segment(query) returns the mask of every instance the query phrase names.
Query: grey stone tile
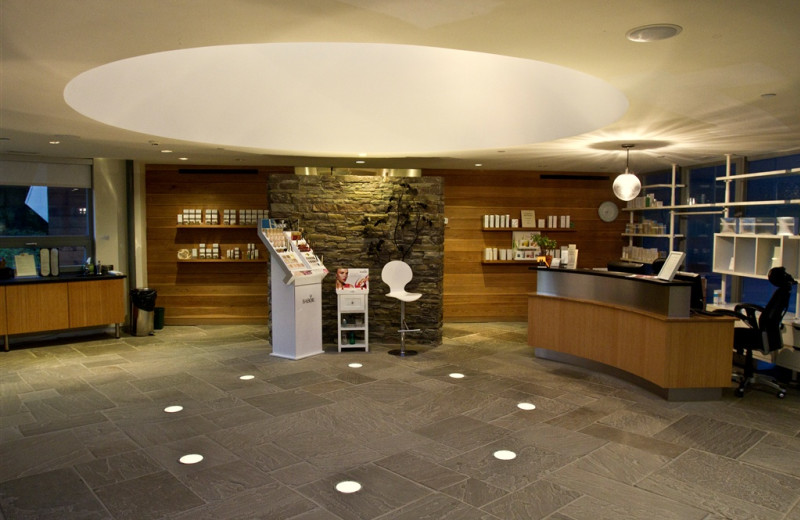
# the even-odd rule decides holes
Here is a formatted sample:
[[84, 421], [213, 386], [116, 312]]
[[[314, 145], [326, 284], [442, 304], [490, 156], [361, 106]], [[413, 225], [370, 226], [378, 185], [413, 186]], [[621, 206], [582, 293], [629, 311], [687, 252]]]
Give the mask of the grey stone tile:
[[[592, 498], [583, 506], [579, 502], [575, 504], [575, 510], [580, 506], [582, 510], [604, 503], [618, 513], [617, 518], [632, 518], [668, 520], [703, 520], [708, 513], [705, 509], [674, 500], [652, 492], [623, 484], [580, 469], [570, 465], [562, 468], [545, 477], [548, 481]], [[572, 510], [567, 506], [563, 514], [576, 518], [588, 518], [585, 513]]]
[[10, 441], [0, 445], [0, 482], [57, 469], [68, 467], [74, 464], [90, 461], [94, 459], [90, 452], [86, 449], [72, 431], [67, 431], [44, 434]]
[[470, 505], [466, 504], [446, 495], [436, 494], [424, 497], [420, 500], [381, 517], [386, 520], [418, 520], [422, 519], [461, 520], [487, 520], [495, 517], [488, 517], [486, 513]]
[[[272, 483], [257, 489], [237, 494], [236, 496], [193, 509], [184, 513], [169, 517], [173, 520], [257, 520], [302, 518], [302, 514], [311, 512], [318, 508], [315, 504], [282, 485], [278, 483]], [[318, 517], [321, 520], [330, 517], [324, 514]], [[318, 518], [314, 516], [308, 516], [309, 519]]]
[[[424, 487], [399, 476], [387, 470], [371, 465], [366, 465], [302, 486], [297, 491], [340, 517], [348, 519], [371, 519], [417, 501], [432, 492]], [[362, 489], [356, 493], [344, 494], [337, 492], [334, 486], [342, 480], [352, 480], [362, 484]]]
[[246, 490], [258, 488], [275, 482], [275, 480], [266, 473], [247, 463], [240, 460], [203, 469], [185, 476], [182, 480], [194, 493], [208, 502], [226, 499], [234, 496]]
[[[515, 491], [525, 487], [553, 471], [570, 463], [571, 458], [509, 437], [467, 452], [443, 462], [443, 466], [506, 491]], [[515, 453], [516, 457], [511, 460], [499, 460], [493, 455], [497, 450], [509, 450]]]
[[593, 436], [550, 425], [551, 424], [540, 423], [513, 433], [512, 438], [524, 445], [531, 445], [541, 447], [553, 452], [575, 458], [582, 456], [595, 450], [606, 443], [605, 441]]
[[670, 464], [640, 482], [638, 487], [699, 507], [728, 518], [781, 518], [797, 503], [800, 478], [753, 466], [721, 456], [696, 450], [689, 450]]
[[174, 515], [186, 510], [203, 505], [204, 502], [173, 476], [163, 471], [103, 487], [94, 491], [96, 495], [112, 514], [115, 520], [136, 520], [161, 518], [167, 515]]
[[[155, 460], [163, 467], [175, 475], [182, 476], [201, 471], [216, 466], [240, 460], [235, 454], [205, 436], [199, 436], [168, 444], [164, 444], [150, 447], [145, 449], [146, 453]], [[178, 462], [181, 457], [188, 454], [198, 454], [204, 457], [200, 463], [188, 465]]]
[[393, 379], [385, 379], [359, 385], [355, 386], [352, 391], [362, 396], [384, 403], [392, 403], [412, 397], [417, 396], [421, 394], [421, 390], [409, 384]]
[[69, 467], [0, 483], [0, 510], [7, 519], [66, 520], [97, 520], [112, 519], [111, 515], [86, 486], [77, 473]]
[[581, 430], [579, 432], [597, 437], [652, 453], [656, 455], [674, 458], [687, 450], [687, 447], [669, 442], [657, 440], [646, 436], [627, 432], [599, 424], [594, 424]]
[[537, 518], [543, 518], [567, 505], [579, 498], [581, 494], [550, 482], [544, 481], [536, 481], [521, 489], [505, 496], [483, 507], [482, 509], [504, 520], [525, 520]]
[[384, 459], [378, 460], [375, 464], [391, 471], [435, 490], [440, 490], [458, 483], [465, 481], [467, 477], [435, 463], [409, 453], [400, 453]]
[[285, 390], [293, 389], [322, 382], [329, 379], [316, 371], [301, 371], [268, 379], [267, 382]]
[[509, 434], [508, 430], [463, 416], [458, 416], [439, 421], [415, 430], [416, 433], [460, 450], [472, 449], [486, 444]]
[[576, 461], [575, 466], [580, 469], [630, 485], [634, 485], [653, 472], [661, 468], [673, 459], [673, 458], [655, 454], [620, 444], [608, 443]]
[[454, 485], [442, 489], [442, 492], [475, 507], [481, 507], [502, 497], [508, 494], [508, 492], [497, 487], [474, 478], [469, 478]]
[[765, 436], [765, 432], [751, 428], [735, 425], [704, 417], [694, 416], [688, 416], [679, 420], [652, 437], [656, 439], [704, 450], [727, 457], [736, 458], [758, 442], [761, 438]]
[[302, 390], [292, 390], [288, 391], [254, 397], [246, 399], [248, 403], [272, 415], [279, 415], [288, 414], [328, 404], [332, 402], [326, 398], [309, 393]]
[[756, 445], [739, 457], [739, 460], [767, 469], [786, 473], [800, 478], [800, 438], [771, 433], [760, 440]]
[[162, 471], [162, 467], [143, 451], [132, 451], [126, 453], [85, 463], [75, 465], [75, 468], [87, 484], [94, 489], [139, 477], [145, 475]]

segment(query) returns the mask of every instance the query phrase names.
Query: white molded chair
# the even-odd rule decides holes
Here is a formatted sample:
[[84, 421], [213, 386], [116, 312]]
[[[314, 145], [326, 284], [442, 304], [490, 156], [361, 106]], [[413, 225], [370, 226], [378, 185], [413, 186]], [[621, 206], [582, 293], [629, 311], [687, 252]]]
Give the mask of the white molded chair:
[[401, 310], [400, 327], [399, 331], [401, 339], [401, 349], [390, 350], [389, 354], [396, 355], [402, 357], [416, 355], [417, 351], [405, 349], [405, 333], [420, 332], [421, 329], [409, 329], [405, 320], [405, 303], [418, 300], [422, 295], [421, 293], [410, 293], [405, 290], [405, 286], [411, 281], [413, 274], [410, 266], [406, 263], [402, 261], [391, 261], [383, 267], [381, 275], [382, 281], [389, 286], [390, 290], [387, 294], [388, 297], [394, 298], [400, 301]]

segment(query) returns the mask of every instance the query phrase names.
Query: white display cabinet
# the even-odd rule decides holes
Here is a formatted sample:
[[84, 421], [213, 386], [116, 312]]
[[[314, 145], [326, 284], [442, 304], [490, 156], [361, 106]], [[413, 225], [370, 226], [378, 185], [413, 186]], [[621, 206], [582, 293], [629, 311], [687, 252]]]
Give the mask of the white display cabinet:
[[322, 334], [321, 283], [328, 271], [304, 239], [299, 232], [285, 230], [275, 226], [274, 221], [265, 219], [259, 228], [259, 237], [266, 246], [270, 253], [272, 344], [272, 356], [296, 360], [323, 353], [322, 342]]
[[369, 328], [368, 317], [368, 294], [362, 290], [356, 293], [341, 291], [337, 293], [338, 305], [338, 351], [340, 352], [344, 349], [362, 349], [367, 353], [369, 349], [368, 332]]

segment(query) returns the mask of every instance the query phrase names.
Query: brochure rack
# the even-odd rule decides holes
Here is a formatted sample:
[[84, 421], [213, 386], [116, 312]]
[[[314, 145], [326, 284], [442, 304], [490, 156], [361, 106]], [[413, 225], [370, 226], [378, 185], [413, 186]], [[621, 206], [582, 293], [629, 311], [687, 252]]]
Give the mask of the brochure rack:
[[296, 360], [323, 353], [322, 342], [322, 334], [321, 283], [328, 271], [298, 231], [288, 231], [279, 226], [271, 219], [263, 219], [259, 231], [259, 237], [270, 253], [272, 344], [272, 356]]

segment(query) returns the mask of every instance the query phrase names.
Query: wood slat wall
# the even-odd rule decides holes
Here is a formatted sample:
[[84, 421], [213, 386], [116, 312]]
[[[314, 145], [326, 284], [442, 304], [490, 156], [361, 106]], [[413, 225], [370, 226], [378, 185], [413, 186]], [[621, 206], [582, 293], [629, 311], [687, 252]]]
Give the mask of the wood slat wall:
[[596, 209], [602, 201], [614, 199], [611, 186], [613, 180], [606, 174], [577, 174], [519, 171], [425, 170], [423, 174], [444, 177], [445, 216], [449, 221], [445, 228], [444, 263], [444, 320], [452, 322], [487, 321], [525, 321], [527, 317], [527, 294], [536, 290], [536, 275], [525, 265], [485, 265], [481, 264], [484, 247], [511, 247], [511, 232], [482, 232], [482, 215], [487, 214], [508, 214], [517, 219], [522, 209], [534, 209], [538, 218], [554, 215], [570, 215], [576, 231], [571, 233], [549, 233], [560, 245], [577, 244], [579, 251], [578, 266], [583, 268], [604, 267], [608, 261], [619, 258], [624, 243], [621, 235], [625, 225], [622, 216], [612, 223], [601, 222]]
[[256, 243], [263, 259], [269, 256], [257, 236], [256, 228], [206, 229], [177, 228], [177, 216], [184, 208], [219, 209], [221, 218], [223, 209], [268, 209], [267, 179], [270, 172], [288, 173], [294, 170], [287, 168], [261, 167], [253, 174], [225, 172], [233, 167], [208, 167], [203, 170], [219, 170], [218, 172], [188, 174], [179, 172], [179, 167], [170, 165], [147, 165], [146, 170], [146, 191], [148, 285], [158, 291], [157, 306], [165, 308], [165, 323], [169, 325], [253, 323], [268, 323], [268, 282], [269, 264], [264, 262], [192, 263], [177, 263], [177, 249], [196, 247], [198, 243], [219, 243], [221, 248], [238, 247], [244, 252], [246, 243]]

